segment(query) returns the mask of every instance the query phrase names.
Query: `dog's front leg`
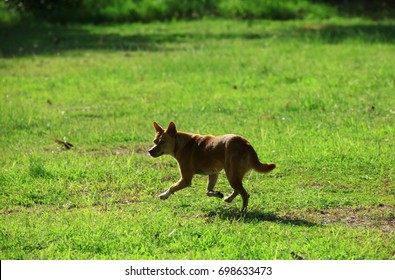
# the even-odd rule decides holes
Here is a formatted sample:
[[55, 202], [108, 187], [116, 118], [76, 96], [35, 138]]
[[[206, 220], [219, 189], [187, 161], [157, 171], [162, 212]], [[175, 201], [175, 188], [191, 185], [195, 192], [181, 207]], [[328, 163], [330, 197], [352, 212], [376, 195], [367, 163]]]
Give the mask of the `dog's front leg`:
[[191, 180], [185, 179], [186, 178], [181, 178], [180, 180], [163, 193], [159, 195], [160, 199], [164, 200], [168, 198], [171, 194], [173, 194], [177, 191], [182, 189], [191, 185]]
[[208, 178], [208, 183], [206, 191], [207, 196], [214, 197], [223, 198], [224, 196], [221, 192], [215, 191], [214, 192], [214, 188], [217, 182], [218, 176], [218, 174], [210, 174]]

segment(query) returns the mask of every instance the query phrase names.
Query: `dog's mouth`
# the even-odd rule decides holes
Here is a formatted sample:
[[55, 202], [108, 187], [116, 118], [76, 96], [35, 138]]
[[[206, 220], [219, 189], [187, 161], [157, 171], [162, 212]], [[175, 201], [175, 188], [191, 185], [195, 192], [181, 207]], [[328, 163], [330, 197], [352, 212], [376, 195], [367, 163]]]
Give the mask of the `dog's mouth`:
[[160, 156], [164, 154], [164, 152], [162, 152], [157, 154], [150, 150], [148, 151], [151, 156], [155, 158]]

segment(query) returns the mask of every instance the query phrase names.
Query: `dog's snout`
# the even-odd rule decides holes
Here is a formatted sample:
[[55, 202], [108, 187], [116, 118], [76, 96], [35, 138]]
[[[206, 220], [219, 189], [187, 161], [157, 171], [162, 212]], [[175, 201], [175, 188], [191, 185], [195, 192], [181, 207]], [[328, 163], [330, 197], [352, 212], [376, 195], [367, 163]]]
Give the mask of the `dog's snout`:
[[149, 149], [148, 152], [152, 157], [153, 155], [153, 151], [154, 147], [153, 147]]
[[157, 157], [163, 154], [163, 152], [161, 152], [158, 148], [158, 146], [153, 146], [152, 148], [148, 150], [149, 154], [153, 157]]

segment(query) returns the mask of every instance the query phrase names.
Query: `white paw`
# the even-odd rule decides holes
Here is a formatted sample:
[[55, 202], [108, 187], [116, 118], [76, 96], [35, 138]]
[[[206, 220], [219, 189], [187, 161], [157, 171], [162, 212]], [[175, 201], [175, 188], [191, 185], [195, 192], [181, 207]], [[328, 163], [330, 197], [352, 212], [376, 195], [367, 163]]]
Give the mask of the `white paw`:
[[214, 197], [223, 198], [224, 196], [221, 192], [217, 191], [208, 191], [207, 190], [206, 195], [210, 197]]
[[225, 202], [230, 203], [233, 201], [233, 198], [230, 196], [226, 197], [224, 199]]
[[159, 195], [159, 198], [163, 200], [167, 199], [171, 194], [169, 190], [168, 190], [163, 193]]

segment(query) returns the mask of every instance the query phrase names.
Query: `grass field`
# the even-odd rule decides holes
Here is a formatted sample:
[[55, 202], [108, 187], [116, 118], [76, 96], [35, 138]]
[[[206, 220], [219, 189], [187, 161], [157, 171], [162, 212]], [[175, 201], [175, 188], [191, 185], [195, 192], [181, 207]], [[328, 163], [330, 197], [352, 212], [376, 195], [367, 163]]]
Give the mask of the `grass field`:
[[[0, 247], [0, 259], [395, 259], [395, 189], [394, 185], [395, 85], [395, 21], [381, 21], [331, 19], [324, 22], [306, 21], [257, 21], [249, 22], [214, 20], [124, 25], [50, 25], [0, 26]], [[162, 202], [157, 196], [179, 178], [177, 163], [171, 157], [151, 158], [146, 154], [154, 136], [153, 120], [164, 126], [173, 120], [179, 130], [207, 134], [238, 133], [249, 139], [263, 162], [276, 162], [277, 168], [267, 175], [252, 172], [243, 180], [251, 196], [247, 215], [240, 216], [241, 200], [239, 196], [232, 204], [205, 195], [206, 177], [196, 176], [192, 186]], [[231, 189], [222, 173], [216, 188], [227, 195]], [[68, 151], [51, 140], [50, 135], [70, 142], [75, 146]]]

